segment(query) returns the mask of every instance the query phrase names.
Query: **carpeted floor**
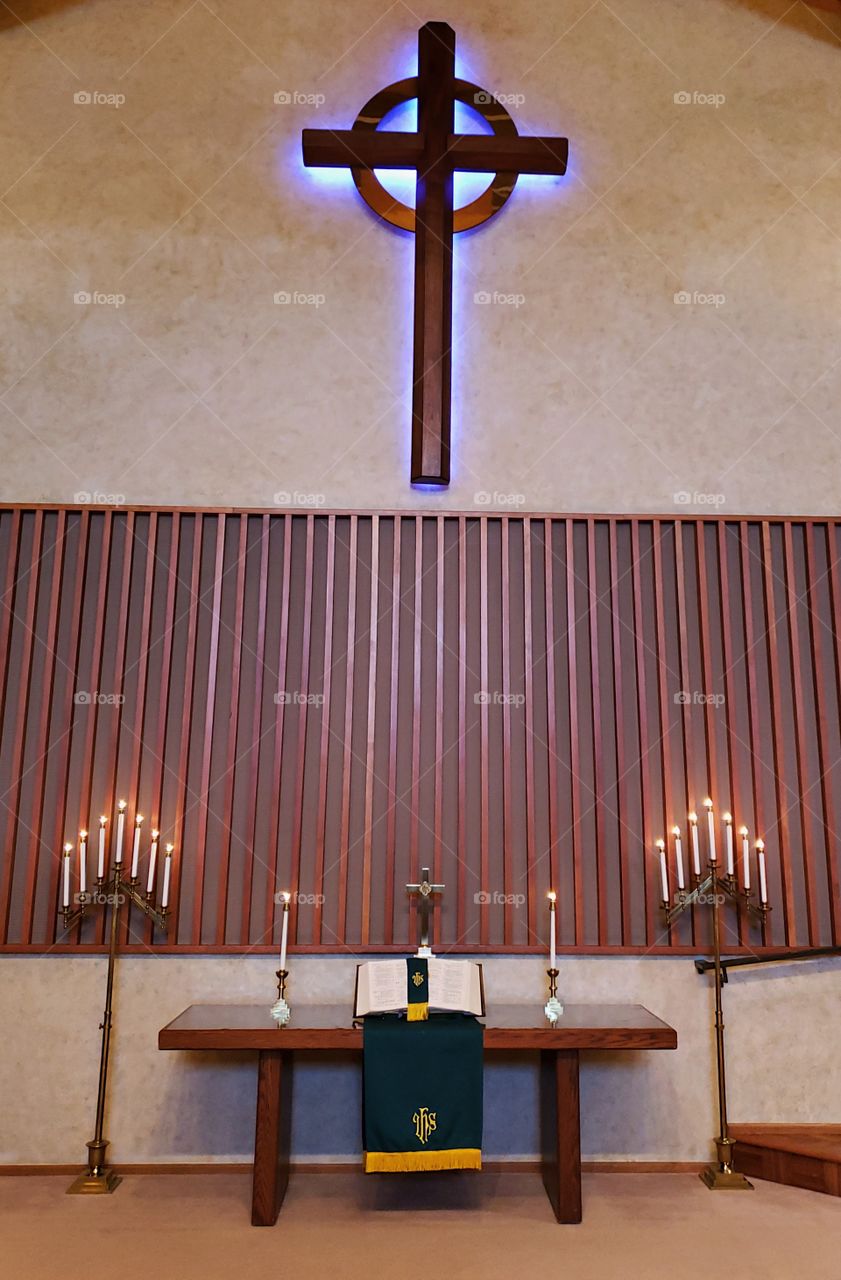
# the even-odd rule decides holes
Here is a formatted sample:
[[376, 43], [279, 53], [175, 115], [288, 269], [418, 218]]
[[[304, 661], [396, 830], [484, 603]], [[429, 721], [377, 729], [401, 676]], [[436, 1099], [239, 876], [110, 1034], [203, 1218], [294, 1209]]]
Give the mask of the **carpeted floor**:
[[583, 1225], [556, 1226], [538, 1176], [530, 1173], [383, 1177], [343, 1174], [294, 1175], [276, 1227], [250, 1228], [250, 1178], [241, 1174], [128, 1176], [112, 1198], [67, 1197], [62, 1177], [0, 1177], [0, 1274], [4, 1280], [150, 1280], [383, 1280], [391, 1275], [404, 1280], [515, 1280], [558, 1276], [578, 1280], [704, 1280], [716, 1275], [735, 1280], [841, 1280], [841, 1199], [758, 1181], [754, 1192], [710, 1194], [693, 1174], [585, 1174]]

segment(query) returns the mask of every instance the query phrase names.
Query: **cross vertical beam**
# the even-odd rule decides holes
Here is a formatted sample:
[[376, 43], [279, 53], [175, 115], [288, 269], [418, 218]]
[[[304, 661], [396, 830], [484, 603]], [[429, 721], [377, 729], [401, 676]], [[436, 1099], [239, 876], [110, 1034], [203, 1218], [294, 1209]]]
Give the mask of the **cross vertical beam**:
[[449, 484], [450, 474], [453, 215], [453, 167], [447, 163], [448, 142], [454, 131], [455, 32], [446, 23], [432, 22], [420, 29], [418, 47], [418, 132], [424, 140], [423, 156], [417, 170], [416, 189], [414, 340], [411, 478], [413, 483]]

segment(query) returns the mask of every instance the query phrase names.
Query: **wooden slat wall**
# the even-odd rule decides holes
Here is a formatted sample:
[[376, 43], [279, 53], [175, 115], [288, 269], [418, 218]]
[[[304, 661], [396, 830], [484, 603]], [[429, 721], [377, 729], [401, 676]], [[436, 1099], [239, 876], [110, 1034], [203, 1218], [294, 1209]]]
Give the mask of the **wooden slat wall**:
[[128, 800], [127, 832], [139, 811], [153, 828], [174, 845], [175, 923], [166, 939], [136, 917], [126, 921], [128, 949], [270, 951], [279, 940], [278, 890], [297, 890], [291, 914], [292, 944], [302, 950], [404, 950], [416, 937], [402, 886], [426, 864], [448, 885], [436, 923], [436, 942], [457, 951], [526, 952], [544, 947], [546, 889], [558, 890], [560, 944], [568, 952], [686, 953], [708, 944], [706, 914], [662, 928], [655, 842], [709, 795], [766, 842], [773, 910], [764, 931], [728, 912], [727, 950], [841, 945], [841, 863], [835, 817], [841, 812], [841, 524], [817, 520], [397, 513], [235, 512], [0, 508], [0, 944], [5, 951], [98, 950], [104, 945], [101, 917], [65, 938], [56, 912], [60, 850], [84, 825], [96, 835], [98, 815]]

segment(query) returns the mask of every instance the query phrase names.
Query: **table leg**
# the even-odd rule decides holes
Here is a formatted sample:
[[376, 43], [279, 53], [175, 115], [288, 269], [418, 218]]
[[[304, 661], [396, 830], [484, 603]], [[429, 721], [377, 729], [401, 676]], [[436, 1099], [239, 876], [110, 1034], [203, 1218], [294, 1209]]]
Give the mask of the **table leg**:
[[540, 1089], [542, 1168], [543, 1181], [558, 1223], [579, 1223], [582, 1218], [581, 1184], [579, 1079], [579, 1052], [575, 1050], [542, 1050]]
[[292, 1085], [292, 1056], [279, 1050], [261, 1050], [259, 1054], [256, 1122], [252, 1198], [252, 1226], [270, 1226], [275, 1224], [286, 1190], [289, 1174]]

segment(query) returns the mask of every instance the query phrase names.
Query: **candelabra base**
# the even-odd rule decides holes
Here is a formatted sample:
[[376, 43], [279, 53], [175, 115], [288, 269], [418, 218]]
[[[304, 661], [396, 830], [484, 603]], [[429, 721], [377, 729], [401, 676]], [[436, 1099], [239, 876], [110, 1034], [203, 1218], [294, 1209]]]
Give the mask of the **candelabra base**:
[[104, 1162], [107, 1140], [98, 1141], [94, 1140], [86, 1144], [89, 1150], [89, 1166], [71, 1184], [67, 1189], [67, 1194], [93, 1195], [112, 1194], [123, 1179], [111, 1169], [105, 1167]]
[[732, 1165], [733, 1151], [735, 1140], [727, 1138], [718, 1138], [716, 1142], [718, 1162], [708, 1166], [698, 1175], [710, 1190], [730, 1190], [753, 1189], [753, 1184], [741, 1173], [735, 1170]]

